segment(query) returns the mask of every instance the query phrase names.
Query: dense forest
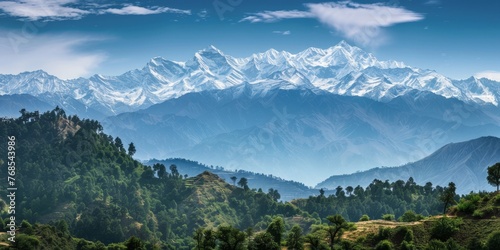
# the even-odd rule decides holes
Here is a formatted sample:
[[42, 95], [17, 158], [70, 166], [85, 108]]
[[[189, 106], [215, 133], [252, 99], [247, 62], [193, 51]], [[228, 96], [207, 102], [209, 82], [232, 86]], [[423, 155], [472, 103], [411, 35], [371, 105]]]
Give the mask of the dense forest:
[[[318, 196], [293, 201], [292, 203], [301, 209], [312, 214], [317, 213], [321, 219], [332, 214], [340, 214], [345, 218], [352, 221], [357, 221], [361, 216], [365, 214], [372, 218], [380, 218], [385, 214], [393, 214], [397, 219], [407, 211], [412, 211], [425, 216], [439, 214], [443, 209], [443, 205], [440, 199], [445, 189], [439, 186], [433, 187], [432, 183], [427, 183], [423, 186], [416, 184], [411, 177], [406, 182], [401, 180], [392, 183], [375, 179], [368, 187], [364, 188], [360, 186], [353, 187], [349, 186], [344, 188], [340, 186], [336, 189], [335, 194], [327, 197], [322, 193]], [[454, 199], [458, 200], [460, 196], [455, 196]]]
[[[99, 122], [66, 115], [64, 110], [58, 108], [42, 114], [22, 110], [18, 119], [1, 119], [0, 124], [0, 141], [7, 142], [14, 135], [16, 158], [16, 220], [19, 231], [13, 248], [22, 249], [282, 249], [368, 249], [412, 249], [444, 244], [446, 248], [428, 248], [433, 249], [456, 249], [455, 246], [472, 244], [476, 247], [487, 247], [499, 237], [491, 230], [483, 234], [473, 243], [471, 235], [460, 236], [459, 229], [468, 224], [465, 220], [450, 218], [430, 219], [426, 217], [446, 212], [466, 218], [492, 220], [486, 227], [500, 226], [495, 216], [499, 216], [500, 196], [496, 194], [481, 193], [460, 197], [455, 194], [453, 182], [447, 187], [433, 187], [432, 182], [421, 186], [412, 180], [392, 182], [375, 180], [367, 187], [338, 187], [333, 195], [326, 195], [322, 189], [314, 196], [289, 202], [280, 201], [279, 190], [249, 189], [249, 179], [243, 178], [225, 181], [209, 171], [189, 178], [180, 174], [176, 165], [165, 166], [159, 162], [149, 167], [133, 159], [135, 144], [105, 134]], [[379, 219], [396, 226], [387, 228], [381, 227], [375, 232], [355, 233], [363, 237], [348, 237], [362, 225], [352, 223], [360, 221], [367, 222]], [[1, 222], [8, 230], [8, 201], [4, 195], [0, 196]], [[2, 180], [7, 174], [7, 161], [3, 158], [0, 162]], [[6, 244], [4, 232], [0, 237], [0, 249]], [[0, 148], [0, 155], [6, 156], [8, 147], [4, 146]], [[7, 181], [0, 182], [2, 190], [7, 190]], [[400, 224], [416, 222], [420, 224]]]
[[[113, 138], [103, 133], [101, 125], [97, 121], [89, 120], [81, 120], [76, 116], [67, 116], [63, 110], [57, 108], [51, 111], [41, 114], [22, 111], [21, 118], [3, 120], [0, 124], [0, 141], [7, 141], [7, 136], [16, 136], [17, 195], [18, 205], [17, 218], [31, 222], [47, 223], [62, 220], [67, 223], [71, 234], [86, 239], [105, 243], [120, 242], [134, 236], [161, 246], [165, 245], [177, 249], [190, 245], [192, 232], [198, 227], [208, 225], [230, 224], [242, 228], [250, 227], [263, 220], [265, 216], [271, 214], [298, 215], [300, 210], [288, 204], [279, 203], [276, 198], [269, 194], [249, 190], [246, 184], [239, 188], [228, 184], [213, 176], [206, 184], [202, 184], [206, 176], [188, 179], [178, 173], [175, 165], [167, 167], [159, 163], [151, 167], [142, 165], [131, 157], [134, 152], [133, 142], [127, 146], [118, 138]], [[0, 155], [8, 155], [4, 146], [0, 151]], [[5, 208], [7, 202], [3, 201], [1, 206]]]

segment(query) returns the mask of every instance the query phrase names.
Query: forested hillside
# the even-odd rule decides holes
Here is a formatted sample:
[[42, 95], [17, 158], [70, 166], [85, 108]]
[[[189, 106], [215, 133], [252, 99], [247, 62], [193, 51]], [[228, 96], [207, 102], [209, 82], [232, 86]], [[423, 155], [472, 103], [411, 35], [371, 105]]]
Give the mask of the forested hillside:
[[[407, 211], [412, 211], [425, 216], [438, 214], [443, 211], [443, 205], [439, 198], [443, 195], [444, 188], [439, 186], [433, 187], [432, 183], [428, 182], [423, 186], [416, 184], [411, 177], [407, 182], [400, 180], [395, 182], [383, 181], [376, 179], [367, 187], [364, 188], [359, 185], [355, 187], [350, 186], [344, 187], [338, 186], [335, 191], [335, 195], [328, 196], [322, 195], [305, 199], [301, 199], [291, 202], [303, 210], [312, 213], [318, 213], [322, 219], [331, 214], [340, 214], [352, 221], [357, 221], [363, 214], [367, 214], [371, 218], [380, 218], [385, 214], [393, 214], [397, 219]], [[453, 200], [458, 200], [460, 196], [455, 196]]]
[[[17, 223], [24, 221], [45, 223], [63, 221], [68, 224], [69, 232], [75, 236], [104, 243], [121, 242], [134, 235], [148, 242], [177, 249], [189, 245], [192, 240], [190, 237], [196, 227], [211, 225], [215, 226], [225, 223], [241, 228], [253, 226], [262, 220], [266, 215], [281, 214], [288, 216], [296, 216], [301, 212], [290, 204], [276, 203], [276, 198], [269, 194], [253, 192], [245, 184], [240, 188], [228, 184], [216, 176], [207, 173], [188, 179], [178, 173], [175, 165], [167, 167], [161, 164], [155, 165], [153, 169], [136, 161], [131, 157], [133, 150], [118, 138], [113, 138], [103, 133], [101, 125], [97, 121], [89, 120], [81, 120], [76, 116], [67, 116], [63, 110], [57, 108], [44, 114], [22, 111], [22, 117], [15, 119], [5, 119], [0, 122], [0, 141], [7, 142], [7, 136], [16, 136], [17, 194], [18, 208], [16, 212]], [[2, 219], [7, 217], [6, 201], [2, 200]], [[6, 176], [6, 162], [2, 161], [2, 176]], [[7, 155], [7, 147], [0, 147], [0, 155]], [[6, 188], [6, 182], [1, 182], [2, 190]]]
[[[299, 198], [306, 198], [312, 195], [319, 195], [319, 189], [310, 188], [299, 182], [286, 180], [276, 176], [259, 173], [255, 173], [250, 171], [240, 170], [233, 171], [224, 169], [224, 167], [218, 166], [208, 166], [196, 161], [178, 158], [159, 160], [153, 159], [144, 163], [147, 165], [152, 165], [159, 163], [169, 166], [173, 164], [177, 166], [180, 173], [190, 177], [195, 176], [205, 171], [208, 171], [217, 175], [229, 183], [235, 184], [244, 177], [248, 180], [248, 186], [252, 189], [260, 189], [268, 193], [270, 189], [279, 190], [279, 201], [290, 201]], [[331, 190], [325, 190], [326, 195], [335, 193]]]
[[[279, 189], [259, 190], [248, 187], [250, 180], [242, 176], [229, 183], [213, 173], [206, 171], [194, 177], [183, 176], [175, 164], [167, 165], [158, 162], [148, 167], [131, 158], [136, 150], [134, 144], [105, 134], [99, 122], [66, 115], [63, 110], [57, 108], [43, 114], [21, 110], [21, 117], [14, 119], [1, 119], [0, 124], [0, 141], [15, 141], [16, 190], [16, 241], [12, 246], [16, 249], [235, 249], [307, 249], [412, 249], [416, 246], [427, 249], [460, 249], [453, 246], [470, 244], [478, 250], [495, 243], [494, 229], [498, 222], [500, 207], [498, 195], [482, 193], [460, 197], [455, 194], [455, 185], [451, 182], [448, 187], [433, 186], [431, 182], [421, 186], [412, 180], [394, 182], [375, 180], [367, 187], [338, 186], [334, 194], [329, 195], [322, 190], [308, 198], [285, 202], [279, 201]], [[10, 213], [6, 198], [3, 194], [0, 198], [1, 217], [0, 224], [5, 226], [0, 235], [0, 250], [9, 243], [7, 231]], [[451, 206], [451, 213], [465, 220], [424, 218], [446, 212]], [[7, 175], [7, 159], [0, 162], [3, 177]], [[434, 232], [441, 224], [447, 230], [444, 236]], [[0, 146], [0, 155], [6, 155], [12, 148]], [[429, 248], [444, 242], [453, 248]], [[377, 226], [378, 233], [368, 229], [369, 223]], [[7, 182], [0, 182], [2, 190], [7, 190]], [[381, 219], [389, 221], [385, 224], [371, 219]], [[473, 237], [479, 238], [480, 242], [473, 242]], [[495, 183], [496, 178], [490, 178], [491, 183]], [[391, 248], [380, 248], [387, 245]], [[351, 222], [364, 221], [356, 224]]]

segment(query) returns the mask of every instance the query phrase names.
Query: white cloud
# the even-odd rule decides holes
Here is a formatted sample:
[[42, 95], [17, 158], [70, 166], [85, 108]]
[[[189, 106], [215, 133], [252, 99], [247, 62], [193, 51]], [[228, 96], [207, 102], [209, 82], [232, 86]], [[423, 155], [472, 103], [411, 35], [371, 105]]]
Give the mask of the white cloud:
[[187, 14], [191, 14], [192, 13], [188, 10], [183, 10], [165, 7], [156, 7], [146, 8], [138, 6], [130, 5], [128, 5], [118, 9], [116, 8], [111, 8], [99, 11], [101, 12], [99, 13], [108, 13], [120, 15], [149, 15], [153, 14], [170, 13]]
[[203, 18], [201, 19], [206, 19], [204, 18], [208, 17], [208, 12], [207, 10], [203, 10], [201, 11], [200, 11], [197, 13], [198, 17]]
[[90, 42], [102, 40], [104, 38], [96, 38], [74, 35], [62, 35], [54, 37], [52, 36], [39, 35], [31, 38], [10, 32], [0, 32], [0, 53], [3, 57], [0, 61], [0, 74], [15, 74], [26, 71], [33, 71], [41, 69], [51, 74], [63, 79], [68, 79], [91, 75], [100, 65], [106, 59], [106, 55], [101, 52], [86, 52], [79, 49], [81, 45], [86, 45]]
[[0, 10], [11, 16], [25, 18], [29, 20], [50, 19], [78, 19], [85, 15], [90, 13], [90, 11], [67, 6], [78, 2], [78, 0], [21, 0], [19, 1], [4, 1], [0, 2]]
[[372, 45], [381, 35], [381, 28], [390, 26], [401, 23], [418, 21], [424, 19], [421, 14], [415, 13], [402, 8], [387, 6], [380, 4], [359, 4], [346, 2], [334, 3], [307, 4], [310, 10], [319, 21], [333, 28], [347, 38], [364, 45]]
[[85, 1], [77, 0], [20, 0], [14, 1], [0, 1], [0, 12], [3, 12], [8, 15], [31, 21], [41, 20], [48, 21], [58, 20], [79, 19], [90, 14], [106, 14], [129, 15], [146, 15], [166, 13], [191, 14], [191, 10], [183, 10], [165, 7], [144, 7], [132, 5], [123, 5], [119, 8], [110, 8], [109, 4], [101, 4], [85, 3]]
[[498, 81], [500, 82], [500, 72], [498, 71], [485, 71], [477, 73], [474, 76], [477, 78], [486, 78], [491, 80]]
[[308, 18], [313, 18], [330, 27], [337, 31], [344, 37], [352, 40], [363, 45], [376, 45], [384, 41], [384, 36], [382, 28], [391, 26], [400, 23], [419, 21], [423, 19], [423, 15], [410, 11], [400, 7], [388, 6], [382, 3], [372, 4], [361, 4], [345, 1], [346, 2], [316, 3], [305, 4], [309, 11], [301, 11], [297, 10], [287, 11], [266, 11], [253, 14], [242, 19], [241, 21], [258, 22], [273, 22], [285, 19]]
[[248, 21], [253, 23], [260, 22], [274, 22], [279, 21], [283, 19], [309, 18], [311, 18], [315, 17], [309, 12], [296, 10], [286, 11], [282, 10], [284, 11], [266, 11], [254, 14], [246, 17], [241, 20], [240, 21], [240, 22], [244, 21]]
[[273, 33], [283, 35], [290, 35], [291, 33], [292, 32], [288, 30], [286, 31], [273, 31]]

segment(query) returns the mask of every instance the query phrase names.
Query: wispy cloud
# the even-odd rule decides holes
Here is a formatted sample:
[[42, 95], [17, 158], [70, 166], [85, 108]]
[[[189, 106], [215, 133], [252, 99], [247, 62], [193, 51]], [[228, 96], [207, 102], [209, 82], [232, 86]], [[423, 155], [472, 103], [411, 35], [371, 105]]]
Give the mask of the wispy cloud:
[[288, 30], [286, 31], [273, 31], [273, 33], [283, 35], [290, 35], [291, 33], [292, 32]]
[[77, 0], [21, 0], [19, 1], [4, 1], [0, 2], [0, 9], [8, 15], [23, 18], [30, 20], [49, 19], [55, 20], [64, 19], [78, 19], [85, 15], [90, 14], [90, 11], [68, 6], [79, 1]]
[[148, 8], [137, 6], [132, 5], [128, 5], [121, 8], [108, 8], [110, 9], [101, 10], [100, 13], [108, 13], [120, 15], [148, 15], [155, 14], [168, 13], [187, 14], [191, 14], [191, 11], [187, 10], [182, 10], [173, 8], [163, 7], [152, 7]]
[[127, 4], [112, 8], [107, 4], [98, 4], [94, 3], [90, 4], [80, 0], [19, 0], [15, 1], [0, 1], [0, 11], [7, 15], [30, 21], [42, 20], [47, 21], [74, 19], [79, 19], [87, 15], [92, 14], [140, 15], [148, 15], [166, 13], [191, 14], [191, 10], [184, 10], [166, 7], [160, 7], [156, 6], [150, 7], [145, 7]]
[[476, 73], [474, 76], [477, 78], [486, 78], [491, 80], [498, 81], [500, 82], [500, 71], [484, 71], [482, 72]]
[[430, 5], [437, 5], [441, 4], [441, 0], [427, 0], [429, 1], [425, 2], [425, 4]]
[[204, 18], [208, 17], [208, 11], [206, 10], [202, 10], [197, 13], [198, 17], [203, 18], [201, 19], [206, 19]]
[[240, 21], [240, 22], [244, 21], [248, 21], [253, 23], [260, 22], [274, 22], [279, 21], [283, 19], [309, 18], [313, 18], [315, 16], [311, 13], [306, 11], [292, 10], [286, 11], [288, 10], [282, 10], [280, 11], [266, 11], [258, 13], [255, 13], [246, 17], [241, 20]]
[[348, 1], [342, 2], [318, 3], [312, 3], [304, 4], [308, 11], [293, 10], [267, 11], [251, 14], [240, 21], [248, 21], [253, 23], [260, 22], [276, 22], [284, 19], [313, 18], [317, 20], [338, 32], [344, 37], [366, 46], [375, 45], [385, 38], [381, 28], [392, 26], [399, 23], [413, 22], [421, 20], [424, 18], [422, 14], [416, 13], [401, 7], [389, 6], [383, 3], [367, 4], [360, 4]]
[[0, 74], [14, 73], [18, 73], [26, 71], [33, 71], [43, 69], [49, 73], [63, 79], [69, 79], [84, 76], [89, 76], [105, 61], [107, 57], [104, 53], [96, 51], [85, 51], [80, 48], [89, 43], [103, 40], [106, 38], [98, 37], [91, 37], [79, 35], [65, 35], [53, 36], [39, 35], [34, 39], [28, 39], [19, 44], [14, 49], [11, 37], [21, 35], [10, 32], [0, 31], [0, 53], [3, 57], [0, 61]]

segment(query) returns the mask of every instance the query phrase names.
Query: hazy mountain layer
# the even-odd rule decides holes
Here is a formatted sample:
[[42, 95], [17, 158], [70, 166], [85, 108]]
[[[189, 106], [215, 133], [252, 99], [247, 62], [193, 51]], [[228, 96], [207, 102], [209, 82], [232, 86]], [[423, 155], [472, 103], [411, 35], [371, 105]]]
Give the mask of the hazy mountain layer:
[[127, 141], [133, 141], [138, 147], [137, 156], [142, 159], [179, 157], [196, 160], [211, 165], [223, 166], [227, 169], [241, 169], [279, 176], [313, 185], [333, 174], [345, 174], [380, 166], [398, 165], [421, 159], [447, 143], [466, 140], [489, 135], [500, 135], [497, 118], [483, 112], [479, 109], [455, 99], [447, 99], [431, 93], [411, 92], [388, 103], [383, 103], [360, 97], [332, 95], [326, 92], [313, 92], [307, 89], [293, 90], [271, 89], [264, 93], [252, 85], [244, 85], [221, 91], [211, 91], [188, 94], [137, 112], [121, 114], [103, 121], [105, 129]]
[[486, 179], [488, 167], [500, 161], [500, 139], [495, 137], [483, 137], [476, 139], [464, 142], [448, 144], [427, 157], [421, 160], [400, 167], [384, 168], [377, 168], [358, 173], [346, 175], [335, 175], [318, 184], [315, 188], [326, 188], [333, 189], [340, 185], [344, 187], [360, 185], [365, 186], [372, 182], [375, 178], [383, 181], [387, 180], [391, 181], [395, 181], [400, 179], [405, 180], [412, 176], [417, 183], [423, 184], [431, 181], [434, 185], [447, 186], [450, 181], [456, 184], [458, 193], [467, 193], [471, 191], [491, 190], [495, 189], [487, 183]]

